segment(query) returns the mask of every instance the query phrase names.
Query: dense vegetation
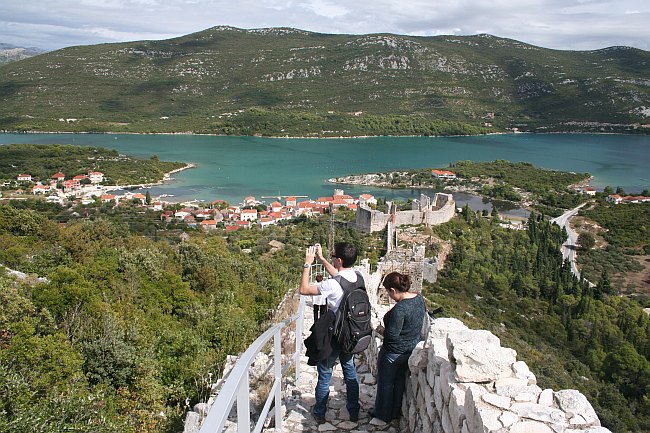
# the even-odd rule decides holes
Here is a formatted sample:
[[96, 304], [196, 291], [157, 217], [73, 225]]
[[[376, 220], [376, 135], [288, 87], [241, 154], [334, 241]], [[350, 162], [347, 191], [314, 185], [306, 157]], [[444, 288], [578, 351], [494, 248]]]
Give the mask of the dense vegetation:
[[166, 173], [184, 167], [185, 163], [160, 161], [154, 154], [149, 160], [141, 160], [124, 155], [120, 155], [117, 151], [98, 147], [85, 147], [73, 145], [52, 145], [14, 144], [0, 147], [0, 180], [15, 180], [19, 174], [26, 173], [46, 184], [56, 172], [63, 172], [68, 180], [77, 175], [86, 175], [90, 171], [101, 171], [104, 175], [106, 184], [118, 184], [125, 185], [151, 183], [161, 181]]
[[427, 291], [428, 298], [445, 307], [448, 314], [461, 318], [471, 327], [489, 329], [501, 338], [505, 346], [514, 347], [535, 373], [542, 388], [564, 389], [569, 388], [578, 389], [588, 397], [605, 426], [615, 432], [650, 431], [650, 319], [635, 301], [615, 296], [607, 280], [600, 280], [594, 288], [572, 276], [568, 263], [563, 263], [559, 248], [565, 236], [559, 228], [536, 217], [530, 218], [527, 231], [506, 230], [497, 226], [493, 219], [477, 217], [467, 206], [463, 211], [463, 217], [433, 228], [434, 234], [454, 242], [454, 248], [436, 284]]
[[527, 162], [520, 162], [514, 163], [503, 160], [496, 160], [491, 162], [460, 161], [452, 164], [450, 169], [460, 176], [467, 179], [478, 178], [491, 180], [490, 184], [481, 186], [481, 194], [494, 198], [515, 201], [521, 200], [521, 192], [532, 193], [537, 208], [548, 214], [561, 214], [560, 209], [569, 209], [584, 201], [585, 197], [566, 187], [589, 178], [589, 174], [557, 171], [538, 168]]
[[[601, 278], [605, 274], [617, 291], [628, 293], [642, 294], [646, 300], [650, 300], [650, 293], [648, 289], [649, 279], [644, 280], [644, 288], [626, 281], [626, 274], [631, 271], [638, 272], [644, 269], [636, 257], [650, 254], [650, 228], [647, 224], [650, 220], [650, 203], [611, 204], [607, 202], [601, 197], [594, 205], [580, 210], [580, 215], [594, 221], [602, 228], [595, 236], [605, 241], [605, 246], [582, 248], [578, 257], [583, 276], [592, 281]], [[576, 228], [580, 232], [586, 233], [584, 228]]]
[[602, 235], [609, 243], [639, 254], [650, 254], [650, 228], [647, 223], [650, 222], [650, 203], [642, 203], [616, 204], [609, 203], [604, 200], [599, 200], [596, 206], [580, 210], [580, 214], [585, 216], [595, 221], [606, 230]]
[[[257, 336], [286, 291], [297, 283], [305, 244], [327, 243], [327, 224], [303, 219], [284, 226], [234, 233], [226, 241], [221, 231], [209, 236], [192, 230], [181, 236], [176, 232], [146, 236], [134, 231], [147, 225], [121, 222], [121, 216], [73, 221], [61, 226], [21, 203], [20, 208], [0, 204], [0, 262], [16, 270], [45, 277], [46, 281], [33, 281], [33, 285], [17, 282], [0, 272], [0, 430], [4, 432], [90, 430], [100, 432], [177, 432], [188, 400], [191, 405], [207, 397], [208, 375], [218, 376], [226, 354], [238, 354]], [[353, 231], [339, 227], [336, 236], [353, 242], [365, 252], [366, 241]], [[270, 240], [279, 240], [285, 244], [280, 250], [271, 252]]]
[[650, 106], [650, 94], [646, 85], [649, 52], [621, 47], [585, 52], [550, 50], [488, 35], [419, 37], [384, 34], [366, 35], [326, 35], [290, 29], [247, 30], [219, 27], [174, 39], [71, 47], [0, 66], [0, 129], [13, 131], [128, 132], [188, 132], [244, 135], [309, 136], [477, 134], [515, 128], [532, 131], [574, 131], [647, 133], [642, 107]]

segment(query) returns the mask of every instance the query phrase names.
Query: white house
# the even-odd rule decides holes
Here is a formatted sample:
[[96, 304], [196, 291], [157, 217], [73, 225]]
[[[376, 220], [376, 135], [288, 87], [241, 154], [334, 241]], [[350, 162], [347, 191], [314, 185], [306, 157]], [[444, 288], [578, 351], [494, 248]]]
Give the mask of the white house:
[[431, 172], [433, 176], [434, 177], [440, 179], [456, 179], [456, 174], [450, 171], [433, 169]]
[[119, 201], [119, 197], [113, 194], [102, 194], [100, 199], [102, 203], [108, 203], [113, 202], [117, 203]]
[[174, 213], [174, 218], [178, 219], [179, 220], [183, 220], [188, 216], [192, 215], [191, 214], [190, 212], [184, 209], [180, 210], [179, 210]]
[[597, 191], [596, 190], [595, 188], [591, 187], [587, 187], [583, 189], [583, 193], [590, 196], [595, 196]]
[[377, 201], [375, 197], [373, 195], [369, 194], [361, 194], [359, 197], [359, 202], [360, 204], [373, 205], [377, 205]]
[[103, 178], [104, 174], [101, 172], [91, 171], [88, 173], [88, 177], [93, 184], [103, 182]]
[[64, 204], [64, 202], [63, 198], [57, 195], [51, 195], [46, 198], [46, 201], [52, 203], [56, 203], [62, 205]]
[[253, 221], [257, 220], [258, 216], [258, 213], [256, 209], [242, 209], [240, 215], [240, 219], [243, 221]]
[[20, 174], [17, 176], [17, 180], [20, 181], [26, 181], [31, 182], [32, 180], [32, 176], [29, 174]]
[[37, 184], [39, 185], [35, 185], [32, 189], [32, 192], [34, 195], [39, 194], [46, 194], [52, 191], [52, 187], [49, 185], [43, 185]]
[[263, 228], [276, 223], [276, 221], [271, 217], [264, 217], [260, 219], [259, 223], [261, 227], [262, 228]]
[[283, 207], [281, 203], [277, 201], [275, 201], [270, 204], [270, 211], [273, 212], [279, 212], [281, 211]]
[[243, 201], [244, 206], [255, 206], [259, 203], [258, 202], [254, 196], [248, 196], [244, 198], [244, 203]]
[[212, 220], [204, 220], [200, 223], [200, 227], [205, 231], [214, 230], [217, 228], [216, 224], [217, 224], [216, 220], [210, 219]]

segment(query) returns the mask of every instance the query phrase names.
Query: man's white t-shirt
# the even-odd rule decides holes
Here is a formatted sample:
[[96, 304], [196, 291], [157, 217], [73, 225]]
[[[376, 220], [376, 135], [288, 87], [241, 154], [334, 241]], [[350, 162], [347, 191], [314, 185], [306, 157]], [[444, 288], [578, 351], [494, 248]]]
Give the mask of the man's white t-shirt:
[[[344, 293], [340, 284], [334, 278], [329, 278], [319, 283], [318, 286], [321, 295], [325, 296], [327, 300], [328, 309], [334, 313], [336, 313], [338, 309]], [[352, 283], [357, 282], [357, 273], [352, 269], [343, 269], [337, 273], [343, 278]]]

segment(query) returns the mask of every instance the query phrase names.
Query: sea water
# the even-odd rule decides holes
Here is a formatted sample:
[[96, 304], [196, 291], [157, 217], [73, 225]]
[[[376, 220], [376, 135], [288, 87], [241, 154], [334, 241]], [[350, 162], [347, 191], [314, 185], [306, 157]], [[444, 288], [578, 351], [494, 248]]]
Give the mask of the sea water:
[[[329, 183], [327, 179], [353, 174], [422, 168], [443, 168], [459, 160], [488, 161], [499, 159], [515, 162], [526, 161], [543, 168], [588, 173], [594, 176], [592, 185], [600, 189], [607, 185], [614, 187], [621, 186], [629, 193], [637, 193], [646, 188], [650, 189], [650, 136], [591, 134], [509, 134], [482, 136], [444, 137], [383, 137], [322, 139], [235, 137], [196, 135], [110, 134], [0, 134], [0, 144], [21, 143], [50, 143], [105, 147], [129, 155], [147, 159], [156, 154], [160, 160], [193, 163], [197, 167], [174, 174], [173, 181], [149, 189], [152, 196], [166, 194], [175, 201], [198, 199], [208, 201], [219, 199], [238, 204], [245, 196], [252, 195], [269, 203], [274, 197], [291, 196], [306, 196], [313, 199], [324, 196], [331, 196], [336, 185]], [[416, 189], [396, 190], [347, 185], [340, 187], [353, 197], [365, 192], [387, 199], [419, 198], [420, 191]], [[455, 194], [460, 206], [467, 201], [476, 210], [491, 209], [491, 201], [469, 195]], [[502, 210], [504, 203], [496, 207]]]

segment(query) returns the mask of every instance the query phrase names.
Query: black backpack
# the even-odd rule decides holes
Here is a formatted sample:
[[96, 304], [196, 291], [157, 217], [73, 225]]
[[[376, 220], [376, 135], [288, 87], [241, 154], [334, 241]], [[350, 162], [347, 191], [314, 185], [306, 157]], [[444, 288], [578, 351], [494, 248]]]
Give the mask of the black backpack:
[[363, 276], [356, 270], [357, 281], [352, 283], [343, 278], [339, 275], [333, 277], [342, 287], [344, 294], [336, 314], [334, 330], [334, 334], [341, 348], [344, 353], [354, 354], [364, 351], [368, 346], [372, 337], [371, 310], [371, 305], [365, 287]]

